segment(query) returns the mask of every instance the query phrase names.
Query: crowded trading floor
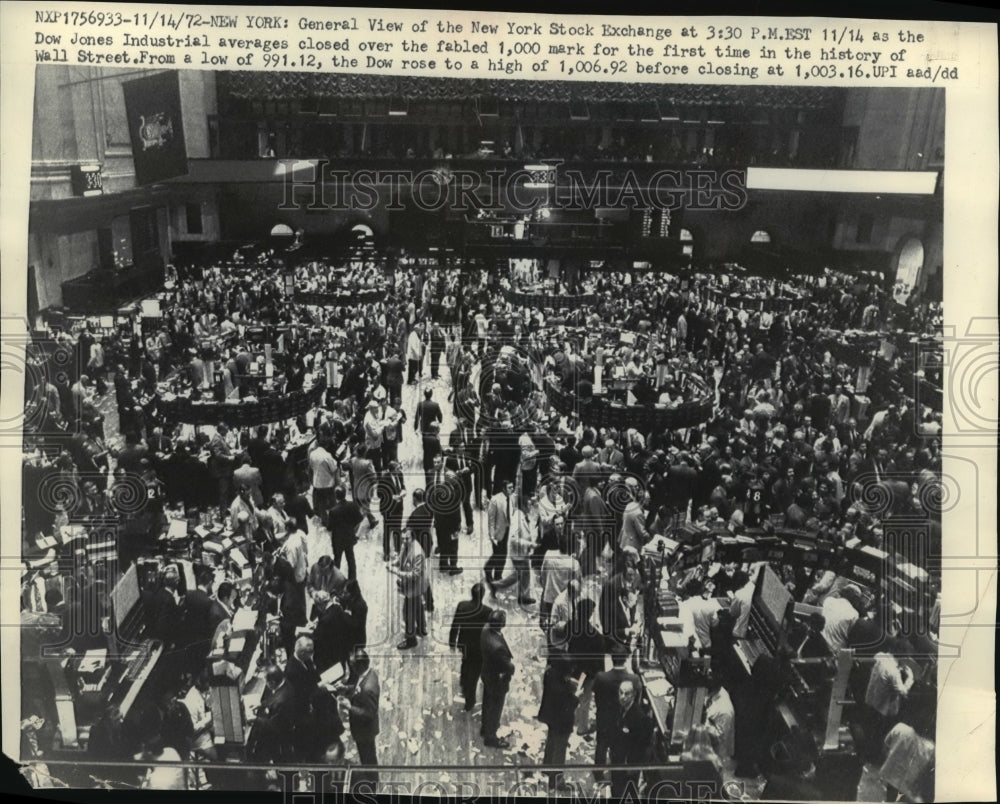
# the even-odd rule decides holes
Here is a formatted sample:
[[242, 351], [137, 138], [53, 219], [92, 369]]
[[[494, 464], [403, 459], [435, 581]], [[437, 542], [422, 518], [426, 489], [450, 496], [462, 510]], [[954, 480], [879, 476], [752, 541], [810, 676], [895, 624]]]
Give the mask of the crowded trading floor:
[[918, 360], [938, 343], [940, 305], [896, 302], [878, 278], [837, 273], [764, 279], [729, 266], [713, 273], [594, 270], [581, 279], [531, 259], [511, 259], [505, 273], [474, 266], [427, 266], [369, 249], [340, 259], [307, 259], [261, 246], [239, 248], [229, 259], [169, 265], [163, 290], [112, 316], [49, 319], [31, 351], [41, 379], [29, 392], [24, 454], [22, 619], [26, 624], [22, 657], [25, 738], [40, 755], [77, 760], [85, 785], [149, 788], [283, 790], [282, 767], [327, 768], [327, 785], [390, 792], [394, 782], [448, 796], [462, 783], [532, 793], [687, 797], [700, 784], [715, 798], [920, 801], [933, 797], [939, 581], [924, 565], [940, 544], [940, 377]]

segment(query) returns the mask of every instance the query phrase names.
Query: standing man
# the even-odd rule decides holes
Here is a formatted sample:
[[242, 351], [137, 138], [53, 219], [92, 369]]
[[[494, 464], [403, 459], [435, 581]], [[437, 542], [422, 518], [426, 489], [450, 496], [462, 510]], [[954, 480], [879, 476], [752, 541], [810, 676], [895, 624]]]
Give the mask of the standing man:
[[[357, 747], [360, 762], [362, 766], [377, 767], [376, 737], [380, 731], [379, 716], [380, 686], [378, 676], [371, 667], [370, 658], [366, 651], [359, 648], [354, 651], [349, 659], [350, 680], [343, 694], [338, 696], [338, 707], [342, 718], [349, 718], [351, 734]], [[355, 784], [360, 788], [371, 786], [366, 792], [376, 793], [378, 782], [378, 771], [367, 771], [354, 773]]]
[[[419, 488], [413, 491], [412, 499], [414, 506], [404, 526], [404, 533], [407, 529], [412, 532], [414, 540], [421, 548], [425, 557], [431, 555], [433, 551], [433, 514], [426, 500], [425, 489]], [[426, 612], [431, 614], [434, 610], [432, 589], [430, 579], [428, 576], [424, 599]]]
[[467, 601], [460, 601], [457, 605], [449, 635], [449, 644], [451, 648], [461, 650], [460, 685], [464, 700], [464, 709], [467, 713], [474, 708], [478, 686], [483, 664], [483, 658], [481, 644], [481, 634], [493, 610], [483, 603], [485, 589], [481, 583], [475, 583], [471, 589], [471, 598]]
[[381, 408], [381, 431], [382, 445], [381, 449], [382, 461], [381, 465], [383, 469], [398, 459], [398, 447], [402, 431], [401, 425], [405, 419], [405, 414], [401, 411], [399, 397], [393, 397], [391, 406], [388, 399], [384, 397], [380, 402]]
[[260, 470], [251, 465], [251, 459], [248, 453], [242, 453], [238, 459], [239, 467], [233, 472], [233, 484], [237, 491], [245, 487], [249, 489], [255, 506], [263, 509], [264, 499], [262, 488], [263, 482]]
[[309, 761], [313, 752], [312, 740], [316, 724], [314, 704], [320, 691], [320, 674], [314, 662], [314, 642], [309, 636], [301, 636], [295, 639], [292, 654], [288, 658], [285, 670], [285, 678], [292, 691], [294, 718], [292, 741], [294, 756], [300, 761]]
[[457, 575], [463, 571], [457, 567], [458, 535], [461, 525], [461, 511], [459, 501], [461, 490], [460, 481], [455, 473], [445, 468], [443, 454], [434, 455], [431, 480], [427, 491], [429, 506], [433, 514], [439, 554], [439, 568], [442, 573]]
[[382, 407], [378, 400], [373, 399], [368, 402], [367, 409], [363, 419], [364, 439], [364, 447], [376, 473], [382, 473], [382, 459], [384, 440], [384, 428]]
[[432, 399], [433, 391], [431, 388], [424, 388], [424, 399], [418, 403], [415, 411], [414, 422], [414, 430], [419, 433], [424, 433], [429, 430], [432, 422], [437, 422], [439, 426], [443, 419], [443, 415], [440, 407], [437, 402]]
[[[618, 694], [618, 711], [611, 739], [610, 750], [611, 763], [615, 765], [628, 764], [644, 764], [648, 762], [651, 751], [653, 732], [653, 721], [643, 710], [639, 701], [638, 688], [632, 680], [625, 680], [619, 683]], [[611, 771], [611, 799], [622, 799], [629, 787], [633, 787], [633, 795], [637, 794], [640, 775], [640, 771]]]
[[442, 354], [445, 350], [446, 344], [444, 331], [438, 323], [434, 323], [431, 327], [430, 334], [430, 362], [431, 376], [434, 380], [439, 378], [440, 359]]
[[[547, 726], [543, 763], [547, 765], [560, 766], [565, 765], [568, 742], [573, 730], [575, 713], [579, 702], [577, 680], [573, 674], [573, 664], [571, 660], [562, 657], [550, 662], [545, 671], [543, 679], [543, 690], [538, 719]], [[562, 772], [553, 771], [549, 773], [548, 787], [550, 791], [570, 789], [564, 780]]]
[[402, 534], [402, 550], [396, 564], [388, 567], [389, 571], [397, 576], [399, 590], [403, 598], [403, 611], [405, 639], [396, 646], [401, 650], [413, 649], [418, 643], [418, 635], [426, 636], [426, 621], [423, 602], [428, 585], [426, 576], [425, 557], [424, 551], [414, 538], [412, 531], [407, 529]]
[[506, 623], [505, 613], [500, 610], [493, 610], [489, 615], [486, 626], [481, 633], [481, 650], [483, 658], [483, 666], [481, 674], [483, 685], [482, 735], [486, 747], [506, 749], [511, 745], [506, 739], [498, 739], [496, 733], [499, 726], [507, 692], [515, 669], [511, 652], [502, 631]]
[[[481, 480], [475, 482], [474, 475], [477, 471], [476, 464], [478, 458], [479, 446], [473, 429], [465, 422], [460, 419], [455, 428], [449, 436], [449, 446], [454, 455], [455, 467], [461, 486], [462, 497], [461, 501], [467, 533], [472, 533], [473, 526], [472, 497], [473, 485], [477, 486], [480, 491], [482, 486]], [[477, 507], [481, 502], [481, 496], [477, 500]]]
[[371, 501], [376, 484], [377, 478], [376, 470], [371, 459], [371, 453], [364, 445], [360, 445], [348, 463], [352, 486], [352, 498], [358, 505], [368, 521], [369, 527], [373, 526], [375, 519], [371, 511]]
[[[639, 678], [624, 668], [629, 655], [625, 650], [617, 649], [612, 652], [612, 669], [596, 674], [593, 691], [596, 708], [596, 744], [594, 765], [599, 768], [609, 764], [609, 755], [615, 735], [619, 706], [618, 693], [621, 683], [627, 681], [633, 685], [635, 689], [639, 689]], [[595, 780], [602, 781], [605, 777], [604, 771], [595, 770]]]
[[522, 494], [526, 497], [533, 495], [537, 486], [539, 451], [530, 431], [526, 430], [518, 436], [519, 458], [519, 468], [522, 484]]
[[531, 559], [537, 547], [536, 528], [531, 525], [526, 510], [526, 503], [523, 496], [511, 510], [511, 519], [509, 523], [509, 551], [517, 582], [518, 594], [518, 605], [532, 605], [537, 601], [531, 597]]
[[402, 361], [395, 352], [391, 352], [383, 362], [382, 369], [382, 383], [387, 390], [388, 396], [391, 399], [401, 398], [404, 379], [404, 366]]
[[407, 341], [406, 354], [408, 366], [408, 384], [412, 385], [416, 384], [417, 379], [420, 375], [423, 356], [424, 345], [422, 339], [422, 324], [416, 323], [413, 327], [408, 337]]
[[309, 463], [312, 474], [313, 507], [323, 526], [329, 528], [330, 524], [330, 509], [334, 503], [334, 490], [339, 480], [339, 468], [333, 456], [329, 451], [327, 440], [322, 438], [317, 440], [316, 444], [309, 454]]
[[495, 597], [495, 585], [501, 580], [507, 559], [508, 541], [511, 517], [512, 496], [514, 491], [514, 484], [512, 480], [508, 480], [504, 484], [501, 491], [492, 497], [487, 510], [488, 528], [489, 537], [493, 547], [492, 554], [485, 567], [486, 581]]
[[355, 579], [357, 575], [354, 547], [357, 540], [357, 531], [364, 516], [360, 507], [355, 501], [346, 501], [346, 491], [343, 486], [337, 486], [334, 490], [334, 504], [328, 513], [331, 543], [333, 554], [334, 564], [339, 571], [342, 557], [346, 554], [348, 570], [348, 579]]
[[219, 423], [209, 445], [210, 456], [209, 461], [209, 468], [211, 476], [216, 479], [218, 486], [218, 501], [220, 512], [225, 512], [228, 508], [233, 496], [233, 488], [234, 458], [233, 453], [226, 439], [228, 432], [228, 426], [224, 423]]
[[383, 560], [388, 561], [392, 555], [400, 551], [400, 535], [402, 527], [403, 510], [404, 478], [398, 461], [393, 460], [388, 463], [388, 468], [385, 474], [383, 482], [379, 484], [379, 507], [383, 521]]

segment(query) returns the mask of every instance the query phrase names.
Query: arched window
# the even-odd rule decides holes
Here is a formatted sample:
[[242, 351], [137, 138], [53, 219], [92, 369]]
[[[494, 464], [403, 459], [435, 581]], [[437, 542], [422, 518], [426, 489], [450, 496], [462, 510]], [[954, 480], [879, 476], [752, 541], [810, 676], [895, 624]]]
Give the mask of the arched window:
[[694, 238], [692, 232], [688, 229], [682, 228], [679, 233], [679, 239], [682, 243], [682, 253], [688, 257], [693, 257], [694, 247]]
[[752, 235], [750, 239], [750, 243], [771, 243], [771, 235], [765, 230], [756, 230]]

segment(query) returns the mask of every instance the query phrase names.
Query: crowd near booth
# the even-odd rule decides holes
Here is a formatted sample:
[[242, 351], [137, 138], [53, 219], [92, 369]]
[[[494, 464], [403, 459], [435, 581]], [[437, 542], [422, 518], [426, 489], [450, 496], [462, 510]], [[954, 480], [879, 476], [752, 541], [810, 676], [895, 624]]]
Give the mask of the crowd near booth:
[[[702, 88], [629, 85], [618, 106], [606, 105], [600, 86], [513, 81], [456, 85], [443, 79], [386, 84], [383, 76], [219, 73], [203, 157], [135, 192], [165, 197], [165, 212], [132, 216], [157, 276], [118, 282], [108, 302], [44, 279], [26, 350], [21, 551], [22, 730], [26, 747], [68, 785], [285, 792], [289, 768], [303, 771], [295, 789], [388, 793], [396, 783], [456, 784], [495, 778], [532, 795], [728, 800], [933, 800], [942, 551], [942, 308], [925, 271], [906, 293], [897, 288], [889, 252], [857, 240], [826, 261], [821, 229], [840, 235], [859, 200], [761, 190], [746, 210], [678, 209], [411, 209], [416, 186], [404, 188], [403, 209], [280, 209], [277, 159], [326, 154], [350, 167], [427, 168], [426, 181], [447, 189], [456, 173], [516, 165], [538, 197], [551, 200], [573, 170], [645, 182], [655, 168], [844, 166], [832, 126], [853, 96], [826, 88]], [[867, 238], [925, 224], [931, 244], [940, 198], [883, 201], [898, 217], [866, 224]], [[579, 131], [531, 116], [568, 98]]]

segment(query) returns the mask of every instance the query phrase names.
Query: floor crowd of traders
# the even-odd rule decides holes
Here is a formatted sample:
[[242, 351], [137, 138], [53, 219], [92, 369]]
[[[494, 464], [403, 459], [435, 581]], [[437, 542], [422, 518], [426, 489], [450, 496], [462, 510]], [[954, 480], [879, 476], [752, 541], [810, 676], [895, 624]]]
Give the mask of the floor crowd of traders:
[[[509, 609], [529, 610], [539, 627], [531, 641], [546, 657], [537, 717], [546, 728], [544, 764], [562, 765], [573, 732], [592, 742], [595, 767], [650, 763], [654, 725], [636, 672], [645, 631], [643, 545], [681, 525], [739, 533], [758, 526], [803, 528], [841, 545], [852, 539], [882, 547], [881, 508], [858, 488], [866, 481], [893, 482], [894, 512], [926, 512], [923, 490], [940, 476], [940, 426], [901, 394], [875, 397], [859, 422], [852, 369], [813, 349], [811, 337], [821, 324], [847, 327], [873, 303], [883, 316], [887, 301], [872, 289], [823, 310], [824, 321], [798, 313], [767, 317], [704, 304], [698, 296], [644, 279], [614, 293], [599, 281], [597, 306], [568, 313], [573, 322], [620, 322], [649, 336], [648, 352], [608, 355], [647, 380], [661, 403], [678, 368], [700, 373], [718, 391], [716, 413], [700, 427], [661, 432], [591, 427], [551, 412], [540, 389], [541, 367], [510, 352], [537, 357], [543, 314], [506, 305], [485, 281], [459, 283], [457, 271], [396, 270], [384, 301], [326, 310], [293, 305], [263, 263], [232, 270], [215, 265], [185, 272], [164, 302], [163, 325], [136, 338], [76, 336], [81, 374], [43, 390], [47, 433], [70, 432], [55, 453], [40, 438], [25, 456], [27, 538], [60, 526], [116, 518], [123, 561], [155, 553], [168, 507], [207, 512], [249, 543], [257, 604], [275, 609], [283, 655], [265, 670], [266, 689], [254, 725], [250, 756], [261, 763], [340, 761], [348, 729], [364, 772], [355, 781], [377, 782], [380, 689], [378, 673], [366, 650], [370, 578], [359, 573], [356, 550], [378, 550], [399, 591], [401, 653], [419, 648], [442, 584], [460, 584], [472, 593], [448, 619], [450, 644], [461, 651], [460, 686], [467, 712], [480, 700], [482, 745], [503, 751], [506, 696], [523, 663], [504, 637]], [[704, 723], [691, 730], [682, 759], [708, 763], [721, 778], [767, 776], [765, 793], [805, 799], [823, 798], [810, 780], [817, 753], [806, 748], [779, 758], [765, 754], [769, 713], [785, 692], [791, 658], [852, 648], [872, 661], [858, 663], [850, 679], [862, 756], [907, 800], [925, 799], [933, 753], [933, 706], [914, 693], [933, 676], [936, 649], [924, 630], [911, 626], [900, 607], [824, 571], [779, 567], [794, 596], [824, 612], [745, 677], [732, 648], [745, 635], [756, 566], [702, 567], [678, 589], [684, 621], [713, 668]], [[143, 740], [153, 766], [147, 786], [198, 785], [197, 774], [164, 774], [157, 760], [213, 757], [210, 710], [206, 708], [206, 657], [240, 603], [232, 585], [204, 572], [183, 597], [168, 570], [148, 606], [150, 631], [175, 657], [177, 678]], [[205, 363], [221, 364], [226, 397], [248, 396], [248, 333], [259, 326], [304, 326], [309, 333], [287, 343], [278, 368], [288, 391], [321, 373], [331, 379], [324, 404], [298, 421], [255, 428], [173, 426], [156, 409], [158, 382], [205, 390], [220, 380]], [[109, 579], [90, 569], [49, 605], [72, 640], [80, 611], [106, 611]], [[124, 759], [134, 752], [112, 710], [91, 731], [94, 759]], [[117, 508], [104, 474], [138, 477], [151, 489], [150, 504], [136, 511]], [[63, 506], [36, 505], [30, 491], [57, 478], [75, 489]], [[579, 344], [572, 348], [573, 382], [594, 382], [595, 355]], [[615, 797], [640, 782], [640, 773], [616, 770], [608, 778]], [[349, 669], [343, 681], [324, 683], [320, 674], [339, 662]], [[309, 441], [305, 461], [293, 461], [290, 444]], [[551, 773], [550, 789], [568, 789], [563, 774]]]

